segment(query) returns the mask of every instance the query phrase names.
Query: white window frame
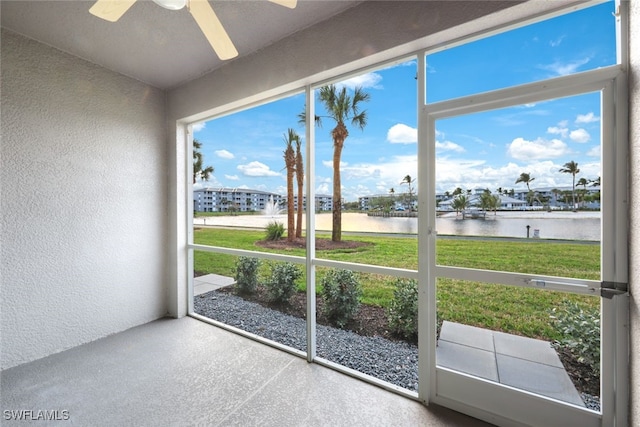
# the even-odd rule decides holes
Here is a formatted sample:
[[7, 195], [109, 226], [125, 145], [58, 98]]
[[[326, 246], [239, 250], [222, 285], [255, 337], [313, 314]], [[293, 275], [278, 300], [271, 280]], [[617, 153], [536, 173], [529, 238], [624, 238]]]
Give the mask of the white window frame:
[[[435, 194], [434, 179], [423, 172], [418, 174], [418, 186], [429, 191], [422, 191], [418, 198], [419, 223], [428, 225], [419, 227], [419, 260], [418, 271], [316, 259], [314, 233], [308, 233], [306, 257], [299, 257], [193, 244], [193, 191], [191, 178], [192, 138], [192, 124], [177, 122], [178, 141], [186, 141], [186, 148], [177, 161], [185, 161], [186, 185], [184, 222], [179, 214], [178, 221], [184, 223], [187, 243], [185, 253], [186, 269], [187, 314], [194, 317], [288, 352], [359, 378], [424, 403], [435, 402], [487, 420], [509, 422], [509, 418], [502, 418], [494, 412], [475, 408], [469, 404], [472, 400], [455, 401], [445, 398], [438, 390], [438, 376], [445, 377], [450, 373], [435, 366], [435, 328], [427, 334], [420, 334], [419, 393], [412, 392], [317, 357], [315, 338], [315, 266], [347, 268], [352, 270], [418, 279], [421, 302], [419, 321], [421, 325], [435, 325], [435, 290], [433, 286], [436, 276], [466, 277], [467, 272], [462, 269], [435, 265], [435, 216], [431, 217], [429, 212], [435, 212], [435, 198], [425, 196]], [[256, 257], [305, 265], [307, 272], [307, 319], [314, 319], [307, 323], [307, 351], [303, 352], [195, 314], [193, 307], [193, 254], [195, 250]], [[425, 55], [488, 36], [600, 3], [596, 0], [498, 28], [467, 37], [417, 49], [414, 53], [390, 59], [370, 67], [353, 69], [347, 73], [337, 74], [330, 79], [308, 83], [293, 90], [289, 87], [280, 93], [262, 98], [255, 96], [250, 103], [235, 102], [232, 107], [209, 119], [216, 118], [302, 92], [306, 95], [306, 110], [308, 121], [306, 128], [306, 166], [308, 174], [306, 189], [307, 200], [315, 200], [315, 158], [314, 154], [315, 128], [309, 118], [314, 116], [314, 88], [412, 58], [418, 58], [418, 153], [420, 159], [429, 157], [435, 163], [435, 150], [432, 143], [430, 119], [424, 119], [435, 104], [438, 108], [445, 108], [448, 102], [453, 109], [459, 100], [447, 101], [430, 105], [426, 104]], [[628, 402], [628, 377], [624, 346], [628, 346], [628, 327], [625, 320], [628, 315], [628, 300], [624, 296], [614, 298], [613, 303], [605, 305], [603, 316], [613, 316], [618, 320], [611, 323], [614, 329], [604, 334], [603, 347], [615, 343], [622, 351], [616, 354], [613, 362], [602, 368], [603, 374], [610, 371], [618, 398], [612, 411], [603, 411], [602, 423], [625, 425]], [[613, 128], [604, 130], [611, 133], [619, 140], [626, 140], [627, 127], [623, 117], [626, 110], [627, 83], [624, 71], [628, 62], [627, 41], [627, 5], [618, 0], [618, 62], [619, 66], [588, 72], [589, 76], [569, 76], [557, 80], [565, 83], [583, 85], [593, 76], [601, 76], [616, 70], [611, 89], [604, 91], [615, 105], [620, 114], [616, 116]], [[617, 161], [625, 163], [615, 174], [615, 203], [626, 208], [616, 210], [616, 221], [627, 221], [626, 203], [626, 162], [628, 158], [625, 148], [613, 153]], [[626, 282], [626, 249], [626, 233], [614, 228], [617, 234], [616, 255], [611, 259], [603, 259], [603, 263], [614, 263], [616, 273], [613, 282]], [[550, 81], [543, 81], [497, 91], [485, 95], [468, 97], [488, 103], [492, 102], [492, 96], [513, 93], [520, 99], [534, 100], [541, 97], [525, 92], [535, 89], [543, 89]], [[486, 278], [497, 283], [510, 283], [515, 279], [507, 273], [488, 272]], [[587, 294], [597, 289], [597, 282], [580, 280], [570, 284], [581, 287]], [[315, 211], [308, 209], [306, 215], [306, 230], [315, 230]], [[613, 407], [609, 397], [604, 397], [603, 407]], [[420, 160], [419, 171], [434, 170], [421, 165], [427, 160]], [[602, 218], [606, 229], [611, 222]], [[451, 386], [456, 387], [456, 378], [451, 379]], [[513, 391], [499, 385], [501, 390]], [[542, 398], [545, 406], [550, 402]], [[490, 388], [496, 385], [483, 384]], [[565, 280], [559, 287], [566, 286]]]
[[[418, 175], [418, 187], [428, 189], [419, 193], [419, 221], [428, 226], [419, 228], [420, 262], [418, 271], [426, 271], [427, 275], [421, 275], [420, 292], [421, 300], [426, 302], [424, 309], [427, 324], [435, 324], [437, 277], [536, 288], [538, 283], [545, 283], [545, 289], [591, 295], [601, 295], [601, 281], [566, 278], [514, 272], [504, 272], [436, 265], [435, 260], [436, 242], [437, 238], [435, 206], [435, 122], [440, 119], [594, 92], [601, 92], [602, 116], [602, 215], [601, 260], [602, 282], [627, 283], [626, 253], [627, 177], [626, 139], [619, 139], [616, 130], [624, 129], [626, 125], [623, 94], [626, 80], [622, 66], [616, 65], [610, 67], [476, 95], [425, 105], [421, 112], [419, 128], [419, 158], [418, 171], [428, 171]], [[602, 416], [591, 411], [557, 402], [551, 399], [496, 384], [436, 366], [435, 357], [435, 330], [429, 329], [429, 336], [420, 341], [421, 355], [431, 368], [427, 376], [420, 378], [420, 383], [430, 381], [430, 396], [422, 399], [458, 409], [484, 419], [495, 421], [493, 417], [502, 411], [507, 419], [537, 425], [547, 425], [563, 422], [584, 426], [615, 425], [615, 421], [625, 416], [620, 412], [626, 407], [623, 394], [619, 402], [614, 400], [618, 389], [624, 386], [625, 364], [621, 363], [628, 345], [623, 325], [620, 321], [627, 313], [627, 295], [619, 295], [610, 300], [602, 298], [601, 378]]]

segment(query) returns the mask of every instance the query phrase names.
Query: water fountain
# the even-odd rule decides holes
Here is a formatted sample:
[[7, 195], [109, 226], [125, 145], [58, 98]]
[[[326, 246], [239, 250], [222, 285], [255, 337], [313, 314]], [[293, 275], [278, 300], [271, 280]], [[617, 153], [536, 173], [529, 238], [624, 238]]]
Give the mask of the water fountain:
[[269, 198], [268, 202], [266, 203], [265, 208], [261, 210], [262, 215], [273, 216], [281, 214], [283, 210], [279, 208], [277, 203], [273, 200], [273, 195], [270, 195]]

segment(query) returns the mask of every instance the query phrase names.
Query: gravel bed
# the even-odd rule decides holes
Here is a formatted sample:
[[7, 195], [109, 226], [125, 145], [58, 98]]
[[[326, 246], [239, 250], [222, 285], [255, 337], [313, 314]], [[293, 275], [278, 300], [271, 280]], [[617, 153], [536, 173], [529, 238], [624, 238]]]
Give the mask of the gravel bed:
[[[391, 341], [381, 337], [365, 337], [352, 332], [317, 324], [316, 329], [317, 355], [323, 358], [412, 391], [417, 391], [418, 381], [418, 350], [417, 346], [402, 342]], [[196, 313], [255, 334], [302, 351], [306, 351], [306, 325], [305, 320], [270, 309], [236, 296], [214, 291], [194, 297], [194, 309]]]
[[[403, 342], [388, 340], [379, 336], [371, 337], [362, 336], [350, 331], [325, 326], [317, 324], [316, 329], [317, 355], [323, 358], [412, 391], [418, 391], [418, 350], [417, 346]], [[302, 351], [306, 351], [306, 324], [305, 320], [270, 309], [231, 294], [212, 291], [194, 298], [194, 309], [198, 314]], [[587, 408], [600, 411], [600, 398], [584, 393], [580, 394]]]
[[598, 396], [593, 396], [589, 394], [585, 393], [580, 393], [580, 395], [586, 407], [586, 408], [597, 411], [600, 411], [600, 400]]

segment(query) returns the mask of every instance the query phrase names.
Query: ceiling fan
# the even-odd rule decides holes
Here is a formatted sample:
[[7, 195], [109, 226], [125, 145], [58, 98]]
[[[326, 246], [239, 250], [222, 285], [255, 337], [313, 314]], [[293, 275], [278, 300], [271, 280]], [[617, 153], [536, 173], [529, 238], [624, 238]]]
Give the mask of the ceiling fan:
[[[153, 2], [169, 10], [179, 10], [186, 6], [214, 50], [221, 60], [227, 60], [235, 57], [239, 54], [236, 49], [213, 9], [207, 0], [153, 0]], [[137, 0], [97, 0], [95, 4], [90, 8], [89, 12], [98, 17], [111, 22], [115, 22], [120, 19], [123, 15]], [[297, 4], [297, 0], [268, 0], [273, 3], [293, 9]]]

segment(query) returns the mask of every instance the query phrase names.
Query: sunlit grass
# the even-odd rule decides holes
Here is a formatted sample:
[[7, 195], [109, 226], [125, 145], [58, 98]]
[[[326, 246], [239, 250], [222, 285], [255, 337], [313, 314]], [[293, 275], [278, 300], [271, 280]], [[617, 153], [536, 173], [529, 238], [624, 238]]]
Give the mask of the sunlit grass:
[[[599, 298], [543, 290], [438, 278], [437, 287], [438, 313], [441, 319], [522, 335], [550, 340], [557, 338], [556, 333], [550, 325], [549, 313], [552, 308], [561, 306], [563, 300], [576, 300], [583, 306], [598, 307]], [[598, 280], [600, 276], [600, 246], [575, 243], [555, 243], [539, 240], [508, 241], [496, 240], [453, 240], [440, 239], [437, 243], [437, 263], [441, 265]], [[345, 236], [346, 239], [370, 243], [355, 249], [323, 251], [316, 251], [316, 258], [417, 270], [418, 260], [417, 239], [403, 237]], [[294, 249], [279, 251], [260, 247], [254, 243], [265, 238], [265, 231], [206, 228], [194, 230], [194, 243], [255, 251], [282, 253], [289, 255], [305, 256], [305, 249]], [[360, 274], [361, 282], [364, 292], [362, 303], [387, 307], [393, 296], [392, 278], [373, 274]], [[194, 268], [197, 274], [215, 273], [233, 277], [236, 257], [228, 255], [196, 251]], [[265, 278], [269, 271], [269, 262], [264, 262], [260, 274]], [[318, 268], [316, 282], [318, 287], [326, 268]], [[298, 281], [300, 290], [305, 290], [306, 275]]]

